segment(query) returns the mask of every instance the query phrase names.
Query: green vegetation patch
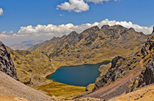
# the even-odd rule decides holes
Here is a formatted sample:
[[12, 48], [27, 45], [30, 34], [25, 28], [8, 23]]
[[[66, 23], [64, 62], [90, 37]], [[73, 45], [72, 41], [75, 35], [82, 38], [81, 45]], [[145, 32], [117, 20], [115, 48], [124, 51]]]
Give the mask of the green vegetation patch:
[[45, 92], [50, 96], [55, 96], [63, 99], [75, 96], [85, 92], [85, 87], [76, 86], [70, 85], [65, 84], [57, 82], [55, 82], [45, 85], [40, 86], [35, 89], [41, 90]]

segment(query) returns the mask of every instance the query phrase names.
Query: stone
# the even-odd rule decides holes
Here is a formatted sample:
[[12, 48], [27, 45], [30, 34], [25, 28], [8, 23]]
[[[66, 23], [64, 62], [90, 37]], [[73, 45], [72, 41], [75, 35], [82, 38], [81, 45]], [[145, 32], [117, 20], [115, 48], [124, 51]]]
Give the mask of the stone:
[[14, 66], [13, 62], [12, 62], [10, 54], [7, 50], [5, 45], [0, 41], [0, 71], [1, 71], [5, 73], [15, 79], [18, 80], [17, 76], [16, 69]]
[[129, 70], [131, 70], [137, 65], [133, 64], [129, 67]]

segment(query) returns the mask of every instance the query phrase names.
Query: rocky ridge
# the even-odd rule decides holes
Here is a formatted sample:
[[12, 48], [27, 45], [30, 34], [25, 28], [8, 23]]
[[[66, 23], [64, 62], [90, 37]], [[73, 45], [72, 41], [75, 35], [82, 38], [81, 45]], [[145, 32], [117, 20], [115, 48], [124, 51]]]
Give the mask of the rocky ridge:
[[136, 90], [137, 88], [141, 88], [147, 85], [154, 83], [154, 30], [152, 34], [150, 37], [149, 37], [145, 43], [145, 45], [143, 46], [139, 55], [141, 55], [142, 59], [143, 59], [144, 67], [144, 68], [139, 76], [134, 81], [129, 87], [128, 93], [129, 92]]
[[5, 45], [0, 41], [0, 71], [1, 71], [5, 73], [15, 79], [18, 80], [17, 76], [16, 69], [14, 66], [13, 62], [12, 62], [10, 53], [8, 52]]
[[147, 40], [140, 50], [141, 51], [137, 51], [133, 54], [130, 54], [130, 55], [124, 58], [125, 57], [118, 56], [114, 58], [113, 59], [110, 65], [108, 65], [101, 67], [101, 69], [105, 68], [109, 68], [108, 71], [102, 71], [101, 75], [97, 79], [95, 83], [93, 90], [94, 91], [85, 97], [95, 97], [102, 98], [106, 100], [114, 97], [119, 96], [125, 93], [127, 93], [143, 88], [143, 87], [151, 84], [154, 83], [154, 33], [152, 33]]
[[[19, 77], [18, 72], [16, 74], [16, 69], [11, 59], [11, 56], [6, 47], [1, 41], [0, 43], [0, 100], [3, 101], [51, 101], [55, 100], [58, 101], [58, 99], [54, 98], [52, 98], [43, 93], [33, 89], [34, 88], [31, 88], [25, 85], [20, 82], [19, 83], [20, 79], [20, 75]], [[24, 54], [30, 54], [26, 50]], [[19, 81], [18, 80], [19, 78]]]
[[43, 51], [47, 56], [53, 60], [53, 64], [54, 64], [56, 68], [58, 68], [62, 66], [79, 65], [84, 64], [93, 64], [102, 62], [106, 60], [112, 60], [112, 58], [118, 55], [126, 56], [132, 52], [133, 53], [140, 48], [139, 46], [144, 45], [142, 44], [146, 41], [145, 39], [149, 36], [142, 33], [137, 32], [132, 28], [128, 29], [119, 25], [111, 26], [105, 25], [100, 28], [97, 26], [95, 26], [86, 30], [79, 34], [78, 33], [73, 31], [73, 32], [68, 35], [65, 35], [61, 37], [55, 37], [50, 40], [46, 41], [43, 43], [35, 45], [29, 48], [28, 50], [33, 51]]

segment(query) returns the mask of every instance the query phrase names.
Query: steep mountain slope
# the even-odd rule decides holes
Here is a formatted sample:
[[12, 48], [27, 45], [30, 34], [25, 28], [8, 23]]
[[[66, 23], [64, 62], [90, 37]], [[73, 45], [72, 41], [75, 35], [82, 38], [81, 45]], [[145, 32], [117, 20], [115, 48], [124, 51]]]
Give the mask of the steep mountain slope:
[[[22, 99], [23, 98], [27, 100], [28, 101], [54, 101], [52, 100], [58, 101], [58, 99], [54, 98], [52, 98], [41, 92], [27, 86], [23, 84], [18, 81], [14, 80], [14, 79], [7, 75], [2, 72], [0, 72], [0, 95], [3, 95], [2, 97], [3, 99], [3, 96], [7, 97], [11, 97], [10, 96], [14, 98], [10, 98], [10, 100], [8, 101], [14, 101], [11, 99], [18, 99], [16, 98], [20, 99], [18, 98]], [[1, 101], [1, 96], [0, 97], [0, 101]], [[16, 101], [20, 101], [22, 100], [18, 100]]]
[[17, 73], [17, 77], [19, 78], [19, 81], [29, 86], [39, 90], [45, 91], [45, 93], [51, 96], [55, 96], [61, 98], [71, 97], [73, 95], [77, 95], [84, 92], [85, 91], [85, 87], [81, 87], [69, 85], [64, 84], [56, 82], [53, 82], [53, 80], [47, 79], [47, 75], [51, 74], [56, 70], [53, 65], [52, 62], [44, 53], [36, 51], [34, 52], [32, 52], [24, 50], [13, 50], [9, 48], [7, 49], [10, 51], [13, 62], [14, 62]]
[[118, 55], [121, 55], [126, 56], [130, 53], [136, 50], [141, 47], [136, 47], [141, 45], [146, 41], [145, 39], [149, 36], [144, 35], [143, 33], [139, 33], [137, 32], [133, 29], [132, 28], [128, 29], [123, 27], [119, 25], [111, 26], [105, 25], [100, 29], [99, 27], [95, 26], [86, 30], [79, 34], [75, 32], [70, 33], [69, 35], [65, 35], [61, 37], [55, 37], [52, 39], [41, 44], [35, 45], [29, 48], [30, 51], [43, 51], [50, 58], [51, 58], [56, 68], [57, 67], [75, 65], [88, 64], [92, 64], [102, 62], [106, 60], [112, 60], [112, 58]]
[[17, 71], [17, 76], [20, 82], [21, 82], [32, 87], [34, 87], [42, 85], [47, 83], [51, 83], [52, 81], [53, 80], [46, 79], [46, 76], [50, 74], [55, 70], [50, 60], [47, 56], [42, 53], [37, 51], [33, 52], [28, 51], [24, 50], [13, 50], [9, 48], [8, 49], [8, 50], [11, 54], [11, 56]]
[[85, 96], [88, 97], [95, 97], [102, 98], [106, 100], [116, 96], [118, 96], [122, 94], [131, 92], [137, 89], [139, 89], [147, 85], [154, 83], [154, 64], [153, 66], [154, 58], [154, 33], [152, 33], [152, 34], [145, 43], [143, 47], [139, 51], [134, 54], [124, 58], [120, 56], [114, 57], [111, 63], [111, 65], [109, 65], [101, 67], [101, 69], [105, 68], [109, 68], [108, 71], [102, 71], [102, 72], [99, 78], [98, 77], [95, 83], [95, 86], [92, 93], [88, 95]]
[[[0, 101], [49, 101], [56, 100], [56, 101], [59, 99], [52, 98], [46, 95], [45, 94], [31, 88], [19, 82], [17, 77], [18, 77], [18, 71], [16, 74], [16, 70], [11, 59], [11, 55], [10, 54], [7, 50], [5, 46], [1, 41], [0, 43]], [[19, 79], [20, 81], [20, 78]]]
[[109, 101], [129, 101], [127, 100], [132, 101], [153, 101], [154, 99], [154, 92], [153, 94], [154, 90], [154, 84], [150, 84], [152, 85], [147, 86], [132, 92], [127, 94], [124, 94], [120, 96], [110, 99]]
[[4, 44], [0, 41], [0, 71], [1, 71], [12, 77], [17, 80], [16, 68], [14, 66], [13, 62], [12, 62], [10, 53], [8, 52]]

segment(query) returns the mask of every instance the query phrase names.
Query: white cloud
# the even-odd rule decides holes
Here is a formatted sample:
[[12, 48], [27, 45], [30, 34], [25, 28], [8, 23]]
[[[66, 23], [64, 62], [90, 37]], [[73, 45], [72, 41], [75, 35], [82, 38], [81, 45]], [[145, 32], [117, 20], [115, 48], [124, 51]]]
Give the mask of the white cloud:
[[6, 31], [2, 31], [1, 34], [6, 34]]
[[12, 34], [13, 33], [12, 29], [10, 32], [4, 31], [1, 32], [1, 34]]
[[12, 34], [14, 32], [12, 30], [8, 33]]
[[132, 22], [120, 21], [118, 21], [114, 20], [110, 21], [107, 19], [106, 19], [102, 21], [98, 24], [96, 25], [100, 27], [103, 25], [111, 25], [109, 26], [117, 25], [121, 25], [127, 28], [134, 28], [135, 30], [135, 31], [139, 32], [143, 32], [145, 34], [151, 34], [151, 33], [153, 29], [151, 25], [151, 27], [147, 27], [136, 25], [138, 24], [133, 24]]
[[60, 25], [56, 26], [58, 25], [49, 24], [47, 25], [43, 25], [31, 26], [31, 25], [24, 27], [20, 27], [19, 31], [17, 32], [12, 35], [8, 34], [14, 32], [12, 31], [8, 32], [4, 31], [0, 34], [0, 40], [4, 42], [6, 44], [12, 44], [17, 43], [28, 40], [48, 40], [52, 38], [54, 36], [60, 36], [69, 34], [71, 31], [75, 31], [79, 33], [80, 33], [86, 29], [96, 25], [100, 27], [102, 27], [104, 25], [111, 25], [109, 26], [117, 25], [121, 25], [127, 28], [133, 28], [137, 31], [139, 32], [143, 32], [145, 34], [149, 34], [151, 33], [153, 28], [151, 27], [153, 26], [149, 27], [140, 26], [131, 22], [122, 21], [118, 21], [114, 20], [110, 21], [107, 19], [104, 20], [100, 22], [96, 22], [92, 24], [88, 23], [80, 25], [74, 25], [70, 23], [65, 25], [64, 24]]
[[3, 13], [3, 10], [4, 9], [0, 8], [0, 17]]
[[57, 5], [57, 9], [65, 10], [70, 11], [79, 12], [77, 13], [89, 10], [89, 5], [88, 4], [83, 1], [85, 0], [69, 0], [69, 2], [65, 2], [59, 5]]

